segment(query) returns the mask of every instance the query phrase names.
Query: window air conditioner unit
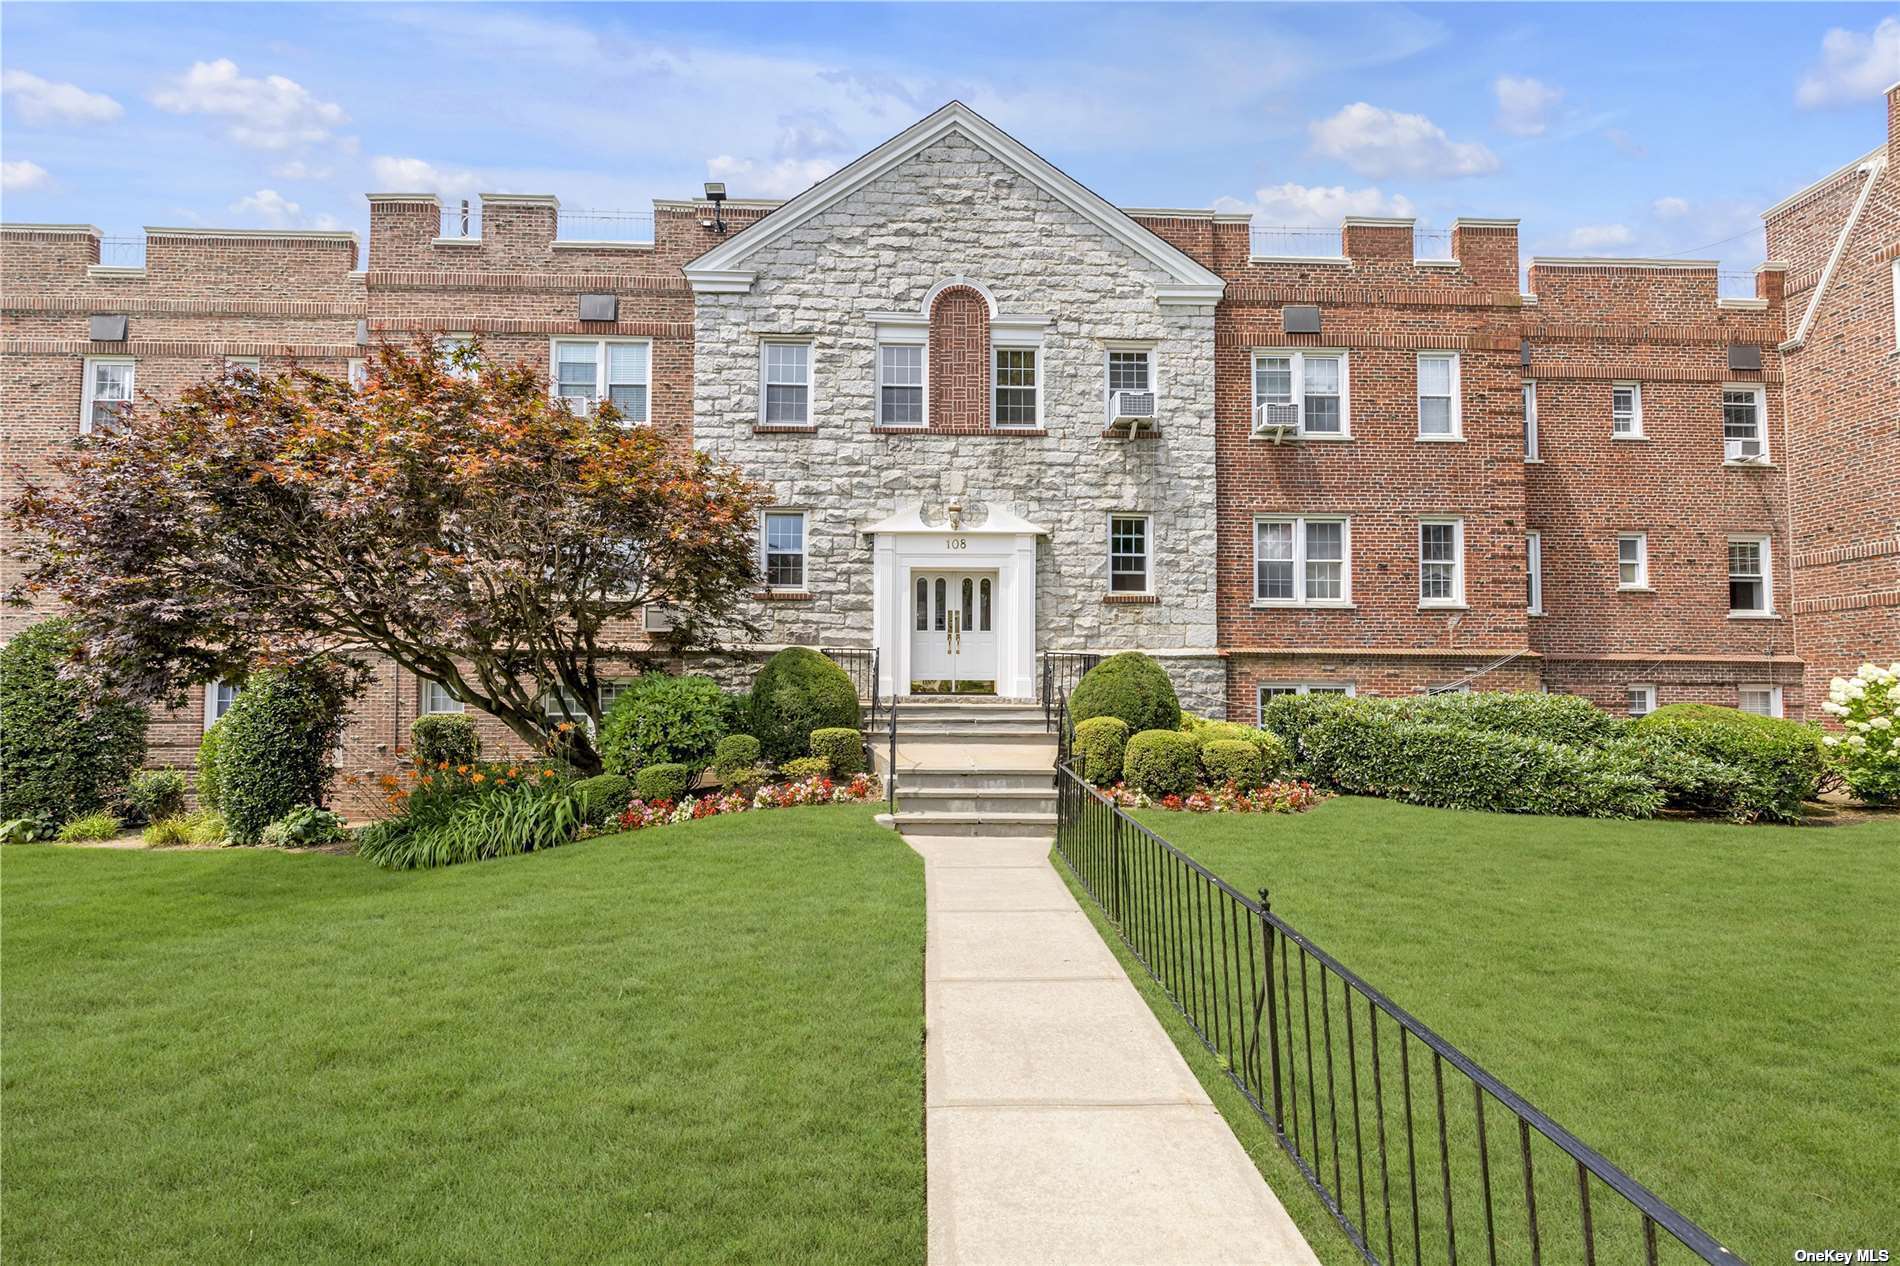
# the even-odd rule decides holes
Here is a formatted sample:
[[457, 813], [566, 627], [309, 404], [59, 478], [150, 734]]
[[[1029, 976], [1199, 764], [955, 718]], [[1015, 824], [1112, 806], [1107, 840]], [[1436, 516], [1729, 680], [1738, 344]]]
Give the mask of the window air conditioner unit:
[[1295, 403], [1269, 403], [1259, 405], [1254, 428], [1255, 435], [1270, 438], [1276, 442], [1296, 434], [1299, 420], [1299, 406]]
[[643, 609], [643, 628], [649, 634], [673, 632], [674, 626], [671, 615], [661, 603], [647, 603]]
[[1110, 424], [1112, 429], [1127, 431], [1131, 434], [1138, 433], [1144, 425], [1154, 426], [1156, 418], [1156, 399], [1153, 391], [1121, 390], [1111, 393]]
[[1751, 439], [1732, 440], [1726, 441], [1726, 460], [1732, 463], [1745, 464], [1765, 464], [1766, 457], [1759, 440]]

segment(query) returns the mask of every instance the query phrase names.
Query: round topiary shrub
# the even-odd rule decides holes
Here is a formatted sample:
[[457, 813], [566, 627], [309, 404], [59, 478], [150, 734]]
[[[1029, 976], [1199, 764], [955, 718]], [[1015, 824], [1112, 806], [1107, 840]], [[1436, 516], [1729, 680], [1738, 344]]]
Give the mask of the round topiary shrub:
[[1175, 729], [1152, 729], [1137, 733], [1128, 741], [1124, 757], [1124, 777], [1136, 789], [1157, 798], [1169, 795], [1184, 795], [1193, 790], [1198, 772], [1198, 751], [1194, 738]]
[[860, 713], [856, 691], [848, 675], [832, 659], [806, 647], [788, 647], [773, 655], [757, 674], [750, 694], [748, 731], [759, 739], [766, 758], [780, 764], [804, 754], [813, 731], [833, 727], [859, 727]]
[[84, 680], [60, 676], [79, 643], [70, 621], [53, 618], [26, 628], [0, 650], [0, 820], [43, 816], [61, 822], [96, 811], [116, 798], [145, 757], [147, 710], [90, 687]]
[[605, 771], [626, 775], [648, 765], [678, 763], [696, 770], [705, 767], [713, 758], [717, 744], [732, 731], [732, 701], [712, 678], [700, 675], [678, 676], [657, 673], [644, 675], [619, 693], [604, 719], [599, 747]]
[[1130, 732], [1126, 723], [1114, 716], [1097, 716], [1075, 724], [1073, 741], [1074, 763], [1083, 779], [1097, 786], [1107, 786], [1122, 780], [1126, 745]]
[[153, 823], [182, 814], [185, 807], [187, 786], [184, 772], [174, 769], [140, 770], [131, 776], [124, 794], [124, 817], [132, 824]]
[[1256, 745], [1241, 739], [1217, 739], [1204, 745], [1200, 752], [1200, 762], [1210, 783], [1218, 787], [1232, 781], [1240, 790], [1247, 791], [1258, 787], [1263, 780], [1263, 765], [1260, 750]]
[[574, 782], [570, 789], [580, 803], [583, 819], [594, 826], [605, 826], [612, 822], [627, 806], [633, 795], [633, 784], [628, 778], [615, 774], [603, 774]]
[[863, 734], [855, 728], [829, 727], [813, 731], [811, 738], [811, 756], [827, 758], [831, 775], [848, 778], [865, 771]]
[[420, 716], [411, 724], [412, 758], [417, 767], [432, 768], [445, 763], [451, 767], [476, 763], [480, 753], [480, 741], [473, 719], [465, 714], [439, 713]]
[[331, 762], [344, 725], [346, 692], [343, 675], [333, 666], [319, 660], [293, 669], [262, 674], [249, 681], [218, 725], [222, 730], [217, 751], [219, 805], [233, 843], [257, 843], [268, 826], [300, 806], [322, 806], [335, 770]]
[[1216, 776], [1206, 761], [1206, 749], [1216, 742], [1243, 742], [1254, 749], [1260, 761], [1262, 781], [1273, 779], [1283, 772], [1291, 758], [1285, 742], [1272, 732], [1238, 722], [1224, 721], [1204, 721], [1189, 734], [1200, 748], [1202, 766], [1210, 782], [1223, 782], [1226, 778]]
[[787, 781], [804, 781], [816, 777], [828, 777], [831, 773], [829, 761], [825, 757], [809, 756], [797, 758], [784, 762], [779, 769], [780, 777]]
[[634, 790], [638, 798], [649, 803], [660, 800], [677, 802], [685, 792], [690, 780], [690, 771], [686, 765], [678, 763], [657, 763], [640, 768], [634, 776]]
[[1171, 680], [1156, 659], [1139, 652], [1124, 652], [1109, 657], [1085, 674], [1068, 700], [1070, 717], [1077, 722], [1099, 716], [1119, 717], [1134, 733], [1159, 729], [1177, 731], [1183, 717]]
[[719, 741], [715, 748], [713, 764], [713, 771], [723, 785], [731, 783], [740, 775], [751, 771], [761, 763], [761, 746], [756, 738], [745, 734], [733, 734]]

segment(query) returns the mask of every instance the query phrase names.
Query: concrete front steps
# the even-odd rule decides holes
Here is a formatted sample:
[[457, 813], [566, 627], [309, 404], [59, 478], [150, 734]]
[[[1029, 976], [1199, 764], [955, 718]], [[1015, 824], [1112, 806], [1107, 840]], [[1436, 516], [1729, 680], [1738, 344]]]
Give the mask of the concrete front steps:
[[[1015, 838], [1052, 834], [1057, 820], [1053, 774], [1056, 744], [1039, 705], [989, 700], [903, 700], [897, 704], [896, 811], [887, 822], [905, 835]], [[880, 776], [891, 779], [888, 724], [873, 729], [869, 736]]]

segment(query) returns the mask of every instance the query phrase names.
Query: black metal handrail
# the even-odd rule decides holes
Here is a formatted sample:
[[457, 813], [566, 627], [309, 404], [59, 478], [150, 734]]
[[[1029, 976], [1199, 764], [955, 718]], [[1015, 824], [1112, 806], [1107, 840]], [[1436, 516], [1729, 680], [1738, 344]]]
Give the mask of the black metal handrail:
[[894, 686], [888, 713], [888, 751], [885, 775], [885, 785], [887, 793], [887, 811], [895, 816], [897, 805], [897, 768], [898, 694]]
[[1104, 657], [1097, 653], [1044, 650], [1042, 658], [1038, 700], [1044, 707], [1046, 725], [1054, 721], [1054, 707], [1058, 694], [1065, 695], [1072, 692], [1083, 675], [1101, 662]]
[[860, 700], [876, 700], [879, 689], [878, 670], [878, 649], [874, 647], [817, 647], [819, 651], [842, 667], [851, 679]]
[[[1058, 769], [1057, 852], [1270, 1130], [1366, 1261], [1378, 1266], [1406, 1263], [1421, 1266], [1429, 1231], [1435, 1258], [1456, 1266], [1461, 1223], [1468, 1240], [1481, 1228], [1489, 1266], [1504, 1254], [1537, 1265], [1573, 1260], [1595, 1266], [1600, 1249], [1640, 1251], [1647, 1266], [1659, 1263], [1658, 1230], [1705, 1262], [1741, 1266], [1739, 1257], [1272, 912], [1264, 888], [1256, 903], [1121, 810], [1063, 764]], [[1619, 1198], [1637, 1219], [1606, 1224], [1592, 1208], [1593, 1183]], [[1493, 1184], [1493, 1137], [1516, 1150], [1519, 1184]], [[1430, 1101], [1415, 1106], [1411, 1049], [1415, 1042], [1430, 1054]], [[1469, 1111], [1448, 1109], [1446, 1065], [1470, 1084]], [[1436, 1158], [1426, 1154], [1422, 1187], [1416, 1124], [1421, 1115], [1436, 1125]], [[1546, 1167], [1540, 1180], [1533, 1152], [1553, 1150], [1574, 1169], [1574, 1185]], [[1397, 1029], [1398, 1072], [1391, 1072], [1390, 1039], [1381, 1042], [1381, 1019]], [[1516, 1119], [1513, 1134], [1487, 1103]], [[1453, 1152], [1464, 1158], [1454, 1178]], [[1322, 1079], [1327, 1105], [1317, 1102]]]

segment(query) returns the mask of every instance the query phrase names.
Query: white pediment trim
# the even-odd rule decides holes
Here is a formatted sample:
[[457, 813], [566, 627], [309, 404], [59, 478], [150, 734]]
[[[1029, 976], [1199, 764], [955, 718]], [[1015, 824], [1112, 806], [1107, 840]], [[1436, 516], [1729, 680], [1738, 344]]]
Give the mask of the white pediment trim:
[[898, 508], [896, 513], [874, 523], [862, 526], [858, 531], [868, 535], [914, 535], [918, 534], [967, 536], [1048, 535], [1048, 529], [999, 506], [990, 506], [981, 524], [965, 523], [954, 529], [942, 522], [925, 523], [921, 504]]
[[696, 293], [731, 293], [749, 290], [757, 275], [745, 266], [755, 253], [952, 132], [961, 133], [1122, 244], [1168, 273], [1171, 280], [1157, 288], [1158, 303], [1174, 305], [1213, 305], [1224, 291], [1224, 280], [1073, 179], [960, 102], [954, 100], [788, 202], [733, 237], [685, 266], [684, 272]]

